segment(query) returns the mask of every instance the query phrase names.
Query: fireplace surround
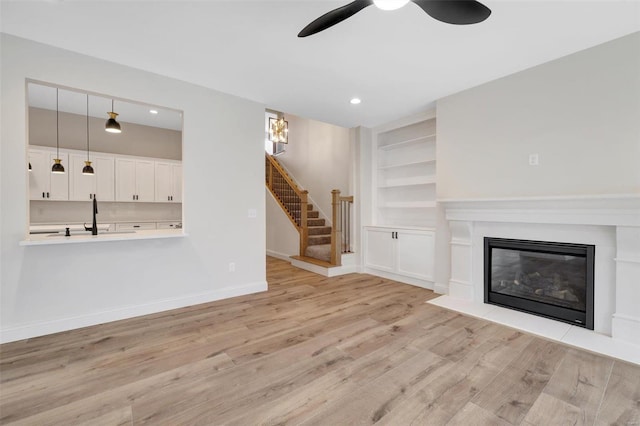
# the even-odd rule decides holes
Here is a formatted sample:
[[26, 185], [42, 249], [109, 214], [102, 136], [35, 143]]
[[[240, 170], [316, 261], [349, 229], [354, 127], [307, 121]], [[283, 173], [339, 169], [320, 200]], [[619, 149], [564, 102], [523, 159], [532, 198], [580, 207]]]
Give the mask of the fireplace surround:
[[[518, 321], [511, 326], [536, 333], [541, 320], [551, 324], [540, 326], [549, 331], [547, 337], [605, 353], [620, 345], [631, 344], [634, 362], [640, 362], [640, 312], [637, 308], [640, 304], [640, 194], [613, 194], [609, 195], [563, 196], [485, 199], [438, 199], [439, 205], [443, 208], [448, 226], [448, 235], [439, 240], [450, 248], [442, 247], [447, 259], [437, 261], [448, 266], [449, 274], [435, 283], [435, 291], [447, 295], [445, 300], [458, 301], [470, 311], [478, 312], [479, 316], [500, 322], [508, 317]], [[484, 303], [484, 237], [544, 241], [565, 241], [595, 246], [594, 267], [594, 317], [592, 330], [542, 318]], [[522, 320], [505, 313], [511, 312]]]
[[593, 330], [594, 282], [594, 265], [595, 249], [594, 245], [484, 237], [484, 302], [557, 320]]

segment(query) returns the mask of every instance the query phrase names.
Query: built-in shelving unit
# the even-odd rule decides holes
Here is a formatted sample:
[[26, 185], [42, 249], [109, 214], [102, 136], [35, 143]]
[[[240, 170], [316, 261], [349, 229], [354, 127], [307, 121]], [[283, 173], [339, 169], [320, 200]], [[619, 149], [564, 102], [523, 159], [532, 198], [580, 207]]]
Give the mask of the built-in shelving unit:
[[375, 206], [378, 225], [391, 226], [431, 227], [435, 226], [436, 188], [436, 118], [433, 117], [378, 130], [374, 135], [376, 149], [375, 160], [376, 185]]

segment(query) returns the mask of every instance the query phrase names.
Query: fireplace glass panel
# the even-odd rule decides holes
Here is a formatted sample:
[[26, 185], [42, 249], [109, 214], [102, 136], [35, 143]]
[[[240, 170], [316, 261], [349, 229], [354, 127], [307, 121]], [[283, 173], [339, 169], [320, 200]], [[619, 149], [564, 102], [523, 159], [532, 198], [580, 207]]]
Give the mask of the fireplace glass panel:
[[501, 294], [533, 300], [539, 302], [563, 307], [580, 311], [586, 311], [586, 259], [583, 257], [562, 254], [544, 253], [498, 248], [494, 248], [492, 254], [491, 277], [491, 291]]

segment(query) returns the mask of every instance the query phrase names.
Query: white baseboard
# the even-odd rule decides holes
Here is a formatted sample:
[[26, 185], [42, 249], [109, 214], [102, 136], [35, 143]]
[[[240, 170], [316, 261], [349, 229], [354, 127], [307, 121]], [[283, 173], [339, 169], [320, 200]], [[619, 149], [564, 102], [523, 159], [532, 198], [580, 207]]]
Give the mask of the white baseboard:
[[263, 281], [238, 286], [222, 288], [218, 290], [175, 298], [156, 301], [140, 305], [131, 306], [74, 317], [64, 318], [7, 328], [0, 330], [0, 343], [4, 343], [51, 334], [104, 323], [131, 318], [194, 305], [211, 302], [218, 300], [260, 292], [268, 290], [267, 281]]
[[434, 283], [430, 281], [418, 279], [397, 274], [370, 268], [364, 267], [364, 273], [377, 276], [396, 281], [420, 287], [431, 290], [434, 288]]
[[612, 337], [615, 339], [631, 343], [636, 345], [640, 345], [640, 318], [615, 313], [613, 316], [612, 321]]
[[266, 252], [267, 255], [276, 258], [290, 262], [290, 257], [291, 255], [267, 249]]
[[449, 291], [449, 289], [448, 285], [436, 282], [435, 284], [434, 282], [434, 292], [440, 294], [447, 295]]

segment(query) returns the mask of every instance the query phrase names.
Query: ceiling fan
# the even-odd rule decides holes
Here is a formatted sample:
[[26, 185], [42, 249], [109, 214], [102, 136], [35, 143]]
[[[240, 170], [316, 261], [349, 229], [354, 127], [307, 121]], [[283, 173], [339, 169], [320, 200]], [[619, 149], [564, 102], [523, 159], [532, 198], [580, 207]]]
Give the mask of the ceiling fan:
[[491, 10], [480, 2], [473, 0], [355, 0], [348, 4], [330, 11], [311, 22], [299, 33], [297, 37], [306, 37], [315, 34], [333, 26], [352, 16], [366, 7], [374, 4], [382, 10], [394, 10], [402, 7], [411, 1], [416, 4], [434, 19], [450, 24], [461, 25], [480, 23], [489, 17]]

